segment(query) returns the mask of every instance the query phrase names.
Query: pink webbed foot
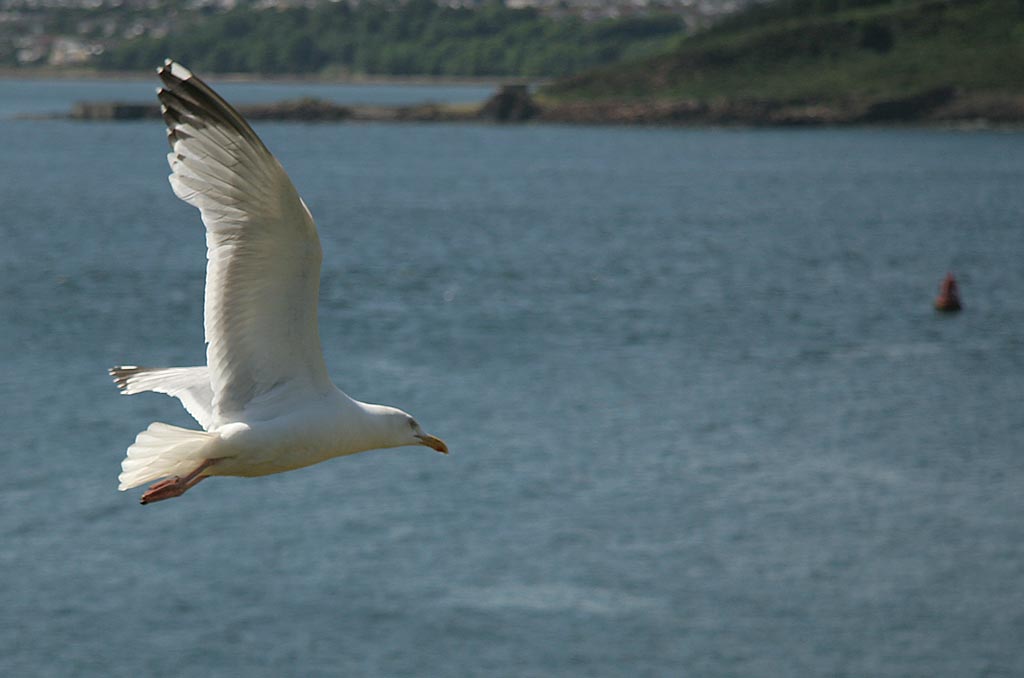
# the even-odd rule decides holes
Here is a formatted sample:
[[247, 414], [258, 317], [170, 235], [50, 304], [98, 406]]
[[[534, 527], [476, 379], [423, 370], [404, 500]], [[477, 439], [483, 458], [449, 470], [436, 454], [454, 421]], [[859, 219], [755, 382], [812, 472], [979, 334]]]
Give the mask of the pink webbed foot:
[[164, 480], [150, 486], [146, 492], [141, 496], [140, 503], [143, 505], [179, 496], [185, 492], [188, 488], [179, 476], [173, 478]]
[[185, 477], [176, 477], [163, 480], [150, 486], [140, 499], [140, 503], [144, 505], [177, 497], [183, 494], [189, 489], [207, 477], [201, 473], [217, 460], [207, 460]]

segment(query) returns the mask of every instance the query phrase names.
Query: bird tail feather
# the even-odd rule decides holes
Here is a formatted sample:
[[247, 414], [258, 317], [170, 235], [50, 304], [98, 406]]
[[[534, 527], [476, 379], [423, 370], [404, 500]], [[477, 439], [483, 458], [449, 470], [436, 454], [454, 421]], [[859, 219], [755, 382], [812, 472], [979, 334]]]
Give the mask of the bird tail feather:
[[122, 463], [122, 472], [119, 476], [119, 490], [123, 491], [157, 479], [173, 476], [185, 476], [209, 458], [206, 453], [208, 446], [218, 438], [217, 434], [181, 428], [158, 422], [154, 422], [145, 430], [138, 434], [134, 443], [128, 448], [126, 456]]

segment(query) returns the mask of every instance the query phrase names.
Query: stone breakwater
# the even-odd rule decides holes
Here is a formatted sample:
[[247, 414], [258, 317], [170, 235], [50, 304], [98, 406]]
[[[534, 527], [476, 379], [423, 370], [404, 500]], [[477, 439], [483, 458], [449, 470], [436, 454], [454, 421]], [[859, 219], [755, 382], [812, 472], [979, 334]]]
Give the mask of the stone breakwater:
[[[761, 99], [680, 100], [560, 101], [532, 96], [525, 85], [507, 85], [480, 105], [423, 104], [403, 106], [344, 105], [310, 98], [266, 104], [237, 106], [241, 114], [251, 120], [336, 121], [428, 122], [485, 121], [509, 123], [546, 122], [573, 124], [659, 125], [825, 126], [887, 124], [977, 124], [1024, 125], [1024, 95], [964, 93], [947, 87], [911, 94], [905, 97], [880, 99], [850, 98], [840, 102], [784, 101]], [[160, 113], [157, 105], [116, 102], [79, 102], [66, 117], [78, 120], [121, 120], [158, 118]]]

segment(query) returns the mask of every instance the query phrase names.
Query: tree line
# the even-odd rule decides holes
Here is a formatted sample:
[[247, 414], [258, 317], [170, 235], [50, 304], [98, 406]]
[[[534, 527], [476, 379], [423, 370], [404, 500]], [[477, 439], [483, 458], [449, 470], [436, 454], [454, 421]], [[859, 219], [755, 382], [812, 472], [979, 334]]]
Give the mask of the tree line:
[[203, 72], [241, 72], [267, 74], [332, 73], [449, 76], [511, 76], [556, 77], [626, 59], [641, 57], [673, 48], [683, 36], [686, 27], [680, 16], [667, 13], [590, 21], [571, 16], [549, 17], [531, 8], [509, 8], [498, 2], [470, 8], [442, 6], [431, 0], [386, 0], [353, 5], [346, 2], [326, 2], [310, 7], [258, 9], [243, 6], [224, 13], [186, 19], [165, 37], [141, 37], [110, 48], [100, 58], [100, 67], [111, 69], [146, 69], [170, 55]]

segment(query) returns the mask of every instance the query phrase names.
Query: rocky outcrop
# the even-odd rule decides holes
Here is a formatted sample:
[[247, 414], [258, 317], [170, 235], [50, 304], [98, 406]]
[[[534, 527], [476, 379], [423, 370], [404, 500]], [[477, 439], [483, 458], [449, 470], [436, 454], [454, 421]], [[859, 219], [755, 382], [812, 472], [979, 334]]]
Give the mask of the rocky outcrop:
[[[288, 120], [308, 122], [328, 121], [431, 122], [488, 121], [504, 123], [547, 122], [575, 124], [699, 126], [703, 125], [794, 126], [901, 124], [1024, 124], [1024, 95], [963, 93], [947, 86], [896, 98], [872, 99], [852, 97], [840, 102], [784, 101], [767, 99], [665, 100], [629, 100], [563, 101], [533, 98], [526, 85], [506, 85], [480, 106], [429, 103], [407, 106], [379, 106], [345, 105], [309, 98], [268, 104], [239, 106], [238, 111], [251, 120]], [[81, 120], [118, 120], [159, 118], [159, 111], [156, 105], [114, 102], [83, 102], [75, 105], [69, 117]]]
[[528, 86], [524, 84], [503, 85], [497, 93], [487, 100], [479, 110], [478, 117], [501, 122], [523, 122], [535, 118], [541, 110], [529, 93]]
[[835, 126], [846, 125], [976, 123], [1024, 125], [1024, 95], [979, 94], [959, 92], [947, 86], [898, 98], [870, 99], [852, 97], [839, 102], [787, 101], [760, 99], [720, 99], [709, 101], [687, 100], [663, 101], [588, 101], [544, 102], [535, 118], [542, 121], [589, 124], [796, 126]]
[[314, 98], [302, 98], [296, 100], [284, 101], [270, 104], [244, 105], [237, 107], [240, 113], [247, 118], [253, 120], [331, 121], [339, 121], [348, 119], [353, 116], [353, 108]]
[[956, 96], [955, 89], [947, 86], [929, 90], [902, 98], [881, 100], [870, 103], [859, 121], [867, 123], [888, 122], [907, 122], [924, 119], [933, 111], [951, 102]]
[[78, 102], [73, 107], [69, 117], [78, 120], [127, 120], [149, 118], [160, 118], [160, 113], [158, 105], [118, 102]]
[[[247, 105], [237, 106], [238, 110], [248, 119], [261, 120], [337, 121], [352, 117], [353, 111], [350, 107], [312, 98], [301, 99], [268, 104]], [[155, 104], [120, 102], [78, 102], [73, 107], [69, 117], [78, 120], [123, 120], [157, 118], [161, 117], [159, 106]]]

